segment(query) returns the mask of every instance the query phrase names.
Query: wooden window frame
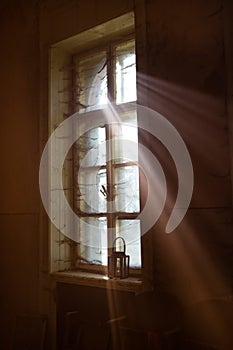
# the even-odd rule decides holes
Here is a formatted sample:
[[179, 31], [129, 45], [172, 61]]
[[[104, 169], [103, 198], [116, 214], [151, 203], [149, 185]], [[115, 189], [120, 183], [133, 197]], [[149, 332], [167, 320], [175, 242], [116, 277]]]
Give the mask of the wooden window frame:
[[[71, 58], [76, 55], [82, 56], [93, 50], [94, 43], [98, 45], [98, 51], [112, 43], [112, 45], [116, 45], [120, 43], [125, 42], [135, 37], [134, 24], [134, 13], [131, 12], [114, 19], [64, 40], [51, 45], [49, 60], [49, 97], [49, 132], [51, 133], [56, 125], [63, 121], [62, 116], [63, 115], [69, 116], [70, 111], [63, 109], [61, 103], [63, 103], [61, 96], [59, 95], [57, 79], [60, 70], [67, 66], [72, 65]], [[60, 253], [60, 249], [59, 245], [66, 244], [69, 246], [69, 257], [70, 255], [70, 245], [69, 238], [63, 237], [62, 233], [53, 231], [54, 227], [50, 222], [49, 238], [50, 273], [54, 275], [63, 273], [72, 275], [79, 271], [69, 268], [70, 258], [63, 252]], [[106, 267], [91, 264], [89, 270], [88, 268], [88, 264], [85, 264], [85, 269], [87, 266], [87, 270], [97, 272], [100, 274], [106, 274]], [[141, 268], [130, 268], [132, 275], [141, 276]], [[53, 116], [58, 113], [61, 116], [53, 122]], [[67, 89], [68, 83], [64, 85], [64, 90]], [[59, 240], [59, 243], [55, 240]]]

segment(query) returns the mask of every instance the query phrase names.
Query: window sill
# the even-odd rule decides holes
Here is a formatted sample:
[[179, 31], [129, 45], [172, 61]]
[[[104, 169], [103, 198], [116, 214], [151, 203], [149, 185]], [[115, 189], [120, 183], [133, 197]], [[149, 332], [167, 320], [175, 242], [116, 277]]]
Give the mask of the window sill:
[[80, 271], [69, 271], [65, 272], [57, 272], [51, 273], [51, 277], [57, 282], [59, 282], [80, 285], [94, 287], [124, 291], [137, 293], [141, 292], [142, 282], [139, 278], [135, 277], [129, 277], [125, 279], [110, 279], [106, 276], [98, 274]]

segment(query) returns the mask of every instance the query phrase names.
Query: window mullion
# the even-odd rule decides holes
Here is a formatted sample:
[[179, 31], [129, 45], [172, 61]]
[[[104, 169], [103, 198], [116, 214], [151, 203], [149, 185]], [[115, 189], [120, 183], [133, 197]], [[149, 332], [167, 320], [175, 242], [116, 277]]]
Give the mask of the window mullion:
[[[116, 218], [114, 214], [116, 210], [115, 205], [115, 188], [114, 183], [115, 177], [113, 163], [113, 149], [112, 145], [113, 131], [113, 125], [110, 123], [106, 123], [106, 165], [107, 187], [107, 217], [108, 239], [108, 254], [111, 255], [111, 249], [113, 241], [116, 236]], [[107, 79], [108, 97], [109, 103], [114, 102], [115, 98], [115, 92], [114, 69], [114, 54], [112, 45], [109, 45], [107, 51]]]
[[114, 179], [115, 175], [114, 174], [113, 162], [112, 141], [111, 143], [112, 137], [112, 125], [107, 123], [106, 128], [106, 155], [107, 159], [106, 164], [107, 188], [107, 217], [108, 239], [108, 249], [109, 255], [111, 252], [111, 247], [116, 234], [115, 229], [116, 231], [116, 225], [115, 208], [115, 193]]
[[[76, 76], [75, 63], [75, 59], [73, 55], [71, 58], [71, 83], [70, 99], [69, 112], [70, 116], [76, 112], [76, 92], [74, 88], [75, 86]], [[72, 165], [70, 174], [71, 178], [72, 190], [72, 197], [71, 202], [72, 208], [74, 211], [75, 207], [75, 201], [77, 193], [75, 191], [74, 184], [77, 174], [75, 165], [76, 153], [75, 147], [73, 143], [71, 150]], [[69, 246], [70, 252], [71, 265], [71, 269], [75, 268], [75, 264], [77, 253], [78, 248], [76, 243], [73, 241], [71, 241]], [[74, 216], [69, 219], [71, 220], [71, 224], [72, 232], [76, 232]], [[73, 128], [71, 129], [72, 137], [73, 137], [74, 132], [75, 132]]]
[[109, 45], [107, 49], [107, 82], [108, 96], [108, 100], [111, 102], [115, 102], [115, 78], [114, 80], [115, 68], [114, 49], [112, 45]]

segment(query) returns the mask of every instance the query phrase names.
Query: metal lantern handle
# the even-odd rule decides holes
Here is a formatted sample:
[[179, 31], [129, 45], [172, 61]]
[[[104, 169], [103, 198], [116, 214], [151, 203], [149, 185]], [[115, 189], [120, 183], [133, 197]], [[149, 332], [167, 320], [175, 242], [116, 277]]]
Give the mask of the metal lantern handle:
[[126, 244], [124, 238], [120, 237], [118, 237], [114, 239], [113, 244], [113, 252], [117, 252], [116, 249], [116, 242], [119, 238], [120, 239], [123, 241], [123, 246], [124, 248], [123, 253], [125, 253], [126, 249]]

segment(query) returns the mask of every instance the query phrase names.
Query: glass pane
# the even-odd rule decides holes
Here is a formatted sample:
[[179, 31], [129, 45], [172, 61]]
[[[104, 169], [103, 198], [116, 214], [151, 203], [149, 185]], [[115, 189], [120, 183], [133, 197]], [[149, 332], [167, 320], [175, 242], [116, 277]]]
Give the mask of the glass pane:
[[77, 207], [82, 211], [86, 213], [105, 213], [107, 209], [106, 189], [107, 187], [106, 182], [107, 184], [106, 177], [106, 169], [83, 168], [79, 169], [78, 180], [78, 185], [79, 191], [77, 197]]
[[129, 125], [125, 125], [121, 124], [123, 125], [118, 125], [114, 126], [114, 130], [117, 131], [118, 135], [114, 141], [114, 139], [112, 140], [113, 148], [113, 160], [115, 164], [130, 162], [137, 162], [138, 160], [138, 147], [137, 136], [138, 138], [137, 128], [135, 128]]
[[[121, 120], [121, 123], [112, 124], [113, 131], [113, 135], [115, 139], [112, 140], [113, 150], [113, 155], [114, 163], [123, 163], [131, 161], [136, 162], [138, 161], [138, 139], [137, 118], [136, 109], [130, 109], [132, 110], [122, 112], [121, 111], [119, 115]], [[120, 140], [125, 140], [123, 142]]]
[[121, 212], [133, 213], [134, 212], [139, 212], [140, 207], [139, 198], [139, 181], [138, 166], [126, 166], [124, 167], [120, 167], [115, 169], [115, 191], [116, 195], [115, 199], [116, 205], [116, 211]]
[[106, 58], [106, 52], [102, 51], [91, 55], [85, 56], [85, 58], [79, 59], [76, 62], [76, 111], [79, 111], [80, 113], [85, 112], [92, 110], [99, 109], [103, 105], [107, 103], [107, 81]]
[[116, 102], [117, 104], [129, 102], [136, 101], [136, 67], [135, 48], [135, 44], [134, 39], [125, 43], [121, 44], [116, 47], [116, 78], [115, 82], [116, 88]]
[[[130, 266], [133, 267], [140, 267], [141, 265], [141, 242], [140, 225], [140, 221], [138, 220], [117, 220], [117, 237], [123, 237], [126, 243], [126, 254], [130, 256]], [[118, 240], [120, 245], [122, 240]], [[118, 249], [122, 249], [122, 247], [117, 247]]]
[[107, 221], [105, 217], [99, 218], [82, 218], [80, 225], [80, 256], [87, 260], [90, 263], [100, 264], [107, 265]]
[[[94, 128], [85, 133], [76, 141], [75, 145], [75, 149], [77, 156], [77, 160], [75, 165], [85, 167], [92, 166], [100, 166], [106, 164], [106, 148], [104, 144], [105, 140], [105, 127], [97, 127], [99, 128]], [[82, 125], [79, 124], [80, 134], [82, 134]]]

